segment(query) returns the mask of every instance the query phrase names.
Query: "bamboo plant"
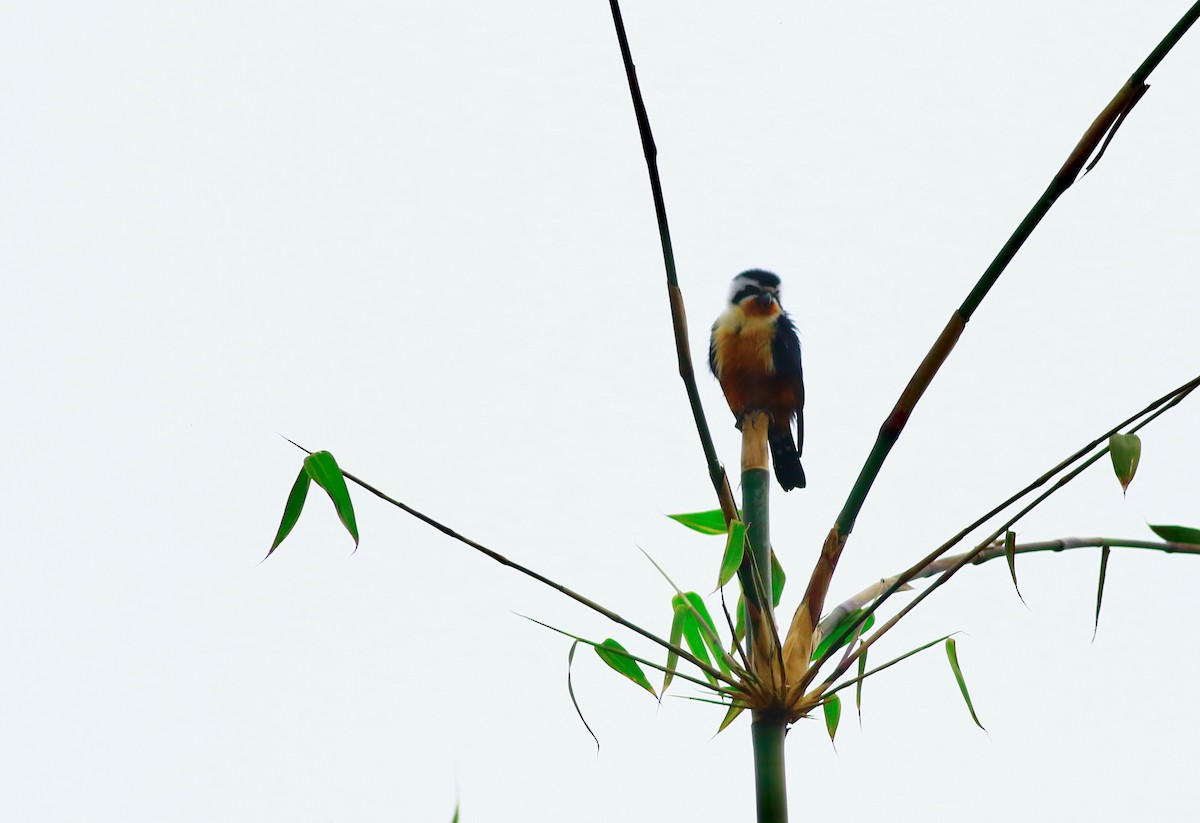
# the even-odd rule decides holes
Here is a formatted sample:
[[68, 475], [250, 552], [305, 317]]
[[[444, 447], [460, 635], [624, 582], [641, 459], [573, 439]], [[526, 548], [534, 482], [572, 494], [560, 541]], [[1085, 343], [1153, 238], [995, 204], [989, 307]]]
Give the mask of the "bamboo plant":
[[[672, 622], [667, 638], [626, 619], [600, 603], [465, 536], [342, 469], [328, 451], [309, 452], [289, 495], [269, 556], [283, 542], [299, 518], [313, 480], [333, 499], [339, 517], [358, 545], [358, 532], [346, 479], [480, 553], [559, 592], [665, 651], [662, 662], [634, 654], [616, 639], [591, 640], [547, 626], [571, 638], [570, 660], [581, 643], [592, 647], [606, 664], [657, 698], [678, 678], [708, 691], [722, 711], [721, 730], [749, 709], [755, 767], [757, 819], [762, 823], [787, 821], [784, 743], [786, 730], [800, 719], [819, 714], [831, 739], [838, 730], [843, 692], [852, 689], [859, 704], [863, 681], [926, 649], [942, 644], [971, 717], [979, 724], [958, 660], [955, 639], [944, 636], [881, 664], [868, 666], [869, 650], [920, 603], [966, 567], [1004, 558], [1016, 587], [1016, 556], [1033, 552], [1098, 549], [1100, 561], [1094, 620], [1098, 626], [1109, 555], [1115, 549], [1200, 554], [1200, 529], [1168, 525], [1152, 526], [1159, 540], [1094, 537], [1017, 542], [1017, 527], [1024, 516], [1107, 455], [1119, 482], [1126, 488], [1135, 476], [1142, 444], [1136, 433], [1200, 387], [1200, 376], [1189, 380], [1096, 435], [903, 570], [878, 580], [832, 608], [825, 609], [831, 581], [874, 481], [928, 386], [946, 361], [976, 310], [1055, 201], [1100, 160], [1117, 130], [1148, 89], [1147, 78], [1200, 16], [1200, 1], [1192, 6], [1129, 78], [1086, 131], [1050, 183], [951, 316], [880, 427], [877, 438], [823, 544], [798, 607], [785, 627], [775, 615], [785, 577], [771, 546], [765, 414], [753, 411], [742, 420], [741, 509], [713, 443], [698, 391], [653, 138], [617, 0], [609, 3], [645, 158], [661, 244], [679, 369], [718, 506], [715, 510], [672, 516], [693, 530], [726, 537], [718, 578], [724, 627], [717, 625], [701, 596], [673, 585]], [[880, 609], [927, 577], [934, 580], [877, 627]], [[737, 578], [737, 604], [730, 609], [724, 594]], [[988, 536], [964, 549], [962, 543], [980, 527]], [[658, 690], [649, 680], [647, 668], [663, 675]]]

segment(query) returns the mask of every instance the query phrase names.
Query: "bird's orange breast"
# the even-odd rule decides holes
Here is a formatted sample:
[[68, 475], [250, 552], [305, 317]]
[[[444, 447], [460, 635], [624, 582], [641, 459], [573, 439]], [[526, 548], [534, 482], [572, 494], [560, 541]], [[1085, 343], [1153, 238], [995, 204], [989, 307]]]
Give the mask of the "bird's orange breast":
[[717, 376], [730, 407], [739, 416], [748, 409], [763, 409], [796, 408], [796, 399], [791, 386], [776, 374], [772, 348], [775, 327], [769, 318], [746, 318], [743, 322], [718, 323], [713, 332]]

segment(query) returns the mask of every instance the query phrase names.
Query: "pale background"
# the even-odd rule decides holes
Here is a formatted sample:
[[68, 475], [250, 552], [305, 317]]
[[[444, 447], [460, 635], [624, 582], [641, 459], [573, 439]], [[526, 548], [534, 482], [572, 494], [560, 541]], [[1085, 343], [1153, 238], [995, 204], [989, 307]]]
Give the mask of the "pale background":
[[[292, 538], [260, 566], [302, 456], [276, 433], [334, 452], [345, 467], [494, 548], [666, 633], [670, 591], [636, 549], [644, 546], [687, 588], [710, 590], [721, 546], [661, 516], [715, 505], [674, 362], [651, 198], [606, 2], [9, 2], [0, 16], [0, 240], [4, 469], [0, 476], [0, 819], [23, 821], [448, 821], [459, 796], [465, 821], [750, 820], [752, 803], [748, 721], [714, 738], [719, 710], [670, 698], [661, 707], [583, 652], [576, 658], [575, 689], [603, 745], [598, 757], [567, 699], [565, 640], [516, 617], [517, 611], [599, 639], [616, 632], [600, 618], [355, 490], [363, 544], [355, 555], [327, 500], [314, 495]], [[1185, 1], [629, 3], [624, 12], [656, 136], [697, 361], [732, 274], [754, 265], [779, 271], [806, 350], [809, 490], [775, 496], [775, 546], [793, 578], [782, 608], [790, 616], [814, 555], [893, 400], [934, 337], [1096, 114], [1189, 5]], [[796, 820], [1193, 820], [1196, 741], [1195, 558], [1114, 552], [1098, 639], [1090, 643], [1098, 551], [1022, 558], [1023, 607], [1001, 562], [966, 571], [880, 646], [878, 661], [953, 630], [986, 734], [972, 726], [942, 651], [934, 649], [868, 683], [862, 730], [848, 712], [834, 753], [818, 720], [790, 734], [788, 772]], [[1169, 55], [1100, 166], [1062, 199], [984, 304], [893, 453], [848, 547], [833, 599], [898, 570], [1082, 443], [1200, 371], [1196, 229], [1200, 200], [1200, 30]], [[1142, 469], [1127, 498], [1101, 465], [1019, 527], [1023, 540], [1089, 534], [1149, 538], [1146, 521], [1199, 525], [1200, 401], [1191, 399], [1146, 432]], [[737, 466], [737, 437], [714, 380], [699, 381], [723, 460]]]

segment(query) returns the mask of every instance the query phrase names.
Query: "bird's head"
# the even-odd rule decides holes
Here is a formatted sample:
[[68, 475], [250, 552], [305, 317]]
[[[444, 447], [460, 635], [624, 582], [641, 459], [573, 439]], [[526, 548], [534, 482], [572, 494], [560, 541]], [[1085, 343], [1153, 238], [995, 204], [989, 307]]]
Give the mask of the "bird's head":
[[733, 279], [730, 291], [730, 304], [740, 308], [747, 314], [753, 316], [774, 316], [782, 311], [779, 301], [780, 278], [773, 273], [757, 269], [742, 272]]

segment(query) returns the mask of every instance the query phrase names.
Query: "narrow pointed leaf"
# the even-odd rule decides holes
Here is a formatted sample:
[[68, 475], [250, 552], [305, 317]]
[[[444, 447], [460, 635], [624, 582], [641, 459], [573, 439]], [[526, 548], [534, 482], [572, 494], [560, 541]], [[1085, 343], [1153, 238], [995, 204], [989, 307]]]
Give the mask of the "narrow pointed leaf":
[[863, 682], [866, 671], [866, 653], [868, 653], [868, 649], [863, 649], [863, 654], [858, 655], [858, 683], [854, 684], [854, 710], [858, 710], [858, 726], [863, 727]]
[[731, 724], [742, 712], [746, 707], [744, 703], [734, 702], [730, 707], [722, 721], [717, 731], [718, 734]]
[[739, 641], [744, 639], [746, 635], [746, 626], [747, 618], [745, 601], [743, 596], [739, 594], [739, 597], [736, 608], [735, 635]]
[[353, 539], [357, 548], [359, 541], [359, 536], [352, 504], [345, 479], [332, 454], [327, 451], [318, 451], [305, 458], [304, 465], [309, 477], [324, 489], [332, 501], [341, 521]]
[[[672, 646], [678, 647], [682, 639], [684, 623], [688, 613], [687, 608], [675, 604], [669, 641]], [[672, 650], [668, 652], [666, 667], [662, 689], [664, 695], [673, 678], [678, 662], [678, 653]]]
[[823, 709], [826, 726], [831, 742], [834, 741], [837, 729], [840, 721], [841, 711], [841, 703], [840, 698], [836, 695], [830, 695], [823, 701]]
[[[528, 616], [515, 613], [521, 617], [545, 628], [590, 646], [597, 650], [606, 645], [573, 634]], [[666, 668], [652, 661], [640, 658], [625, 651], [617, 655], [629, 660], [634, 663], [647, 666], [665, 674]], [[687, 679], [696, 685], [707, 688], [713, 688], [711, 684], [686, 674], [677, 672], [675, 676]], [[733, 691], [733, 689], [718, 687], [713, 690], [723, 693]], [[606, 641], [618, 645], [615, 641]]]
[[[838, 649], [855, 639], [853, 633], [847, 635], [838, 642], [839, 637], [852, 625], [856, 622], [863, 613], [865, 609], [857, 609], [844, 617], [830, 633], [829, 635], [823, 638], [814, 651], [811, 659], [814, 661], [825, 655], [829, 651]], [[869, 631], [875, 623], [875, 617], [874, 613], [866, 618], [858, 632], [860, 636]]]
[[786, 575], [782, 566], [779, 562], [773, 548], [770, 555], [771, 561], [771, 566], [773, 597], [773, 606], [778, 607], [780, 602], [782, 593], [786, 582]]
[[858, 683], [854, 684], [854, 710], [858, 711], [858, 726], [863, 727], [863, 682], [866, 671], [866, 653], [868, 653], [868, 649], [863, 649], [863, 654], [858, 655]]
[[1152, 525], [1148, 526], [1161, 538], [1166, 541], [1196, 545], [1200, 545], [1200, 529], [1174, 525]]
[[616, 639], [609, 638], [599, 645], [594, 647], [597, 654], [608, 666], [648, 691], [657, 698], [657, 694], [639, 665], [629, 657], [624, 647]]
[[1016, 536], [1014, 531], [1006, 530], [1004, 537], [1004, 550], [1013, 584], [1019, 598], [1023, 601], [1023, 597], [1020, 592], [1015, 567], [1015, 556]]
[[573, 658], [577, 647], [580, 641], [575, 639], [570, 648], [568, 658], [568, 664], [567, 683], [570, 698], [579, 718], [595, 742], [597, 747], [599, 753], [600, 745], [598, 738], [584, 717], [573, 690], [572, 673]]
[[[689, 610], [685, 613], [683, 634], [686, 645], [695, 657], [705, 664], [711, 666], [712, 662], [709, 657], [699, 624], [692, 612]], [[705, 677], [715, 684], [715, 679], [705, 671]]]
[[717, 589], [722, 588], [733, 578], [741, 564], [744, 553], [746, 528], [744, 523], [738, 519], [730, 522], [725, 551], [720, 568]]
[[695, 592], [686, 592], [685, 596], [688, 602], [711, 632], [715, 634], [716, 630], [715, 624], [701, 596]]
[[302, 468], [289, 494], [281, 521], [275, 538], [268, 552], [268, 557], [283, 542], [295, 525], [303, 509], [309, 487], [311, 481], [305, 469]]
[[947, 651], [947, 655], [960, 691], [969, 710], [971, 716], [976, 725], [980, 728], [986, 731], [985, 727], [983, 727], [977, 716], [974, 708], [958, 661], [956, 649], [956, 641], [952, 638], [947, 638], [945, 646]]
[[1140, 438], [1135, 434], [1115, 434], [1110, 436], [1109, 449], [1114, 471], [1122, 487], [1123, 491], [1127, 490], [1136, 472], [1140, 458], [1141, 448]]
[[458, 802], [456, 802], [451, 823], [459, 823], [459, 806]]
[[1098, 623], [1106, 578], [1106, 574], [1107, 566], [1111, 550], [1108, 546], [1103, 546], [1101, 550], [1100, 569], [1099, 574], [1095, 613], [1093, 638], [1093, 642], [1098, 631]]
[[670, 518], [698, 532], [711, 535], [726, 534], [727, 530], [723, 512], [719, 509], [702, 512], [674, 514], [666, 515]]
[[687, 602], [690, 606], [703, 622], [703, 626], [698, 627], [704, 642], [712, 652], [718, 666], [723, 673], [729, 674], [730, 670], [725, 659], [725, 653], [721, 645], [716, 625], [701, 596], [695, 592], [687, 592], [685, 595]]

